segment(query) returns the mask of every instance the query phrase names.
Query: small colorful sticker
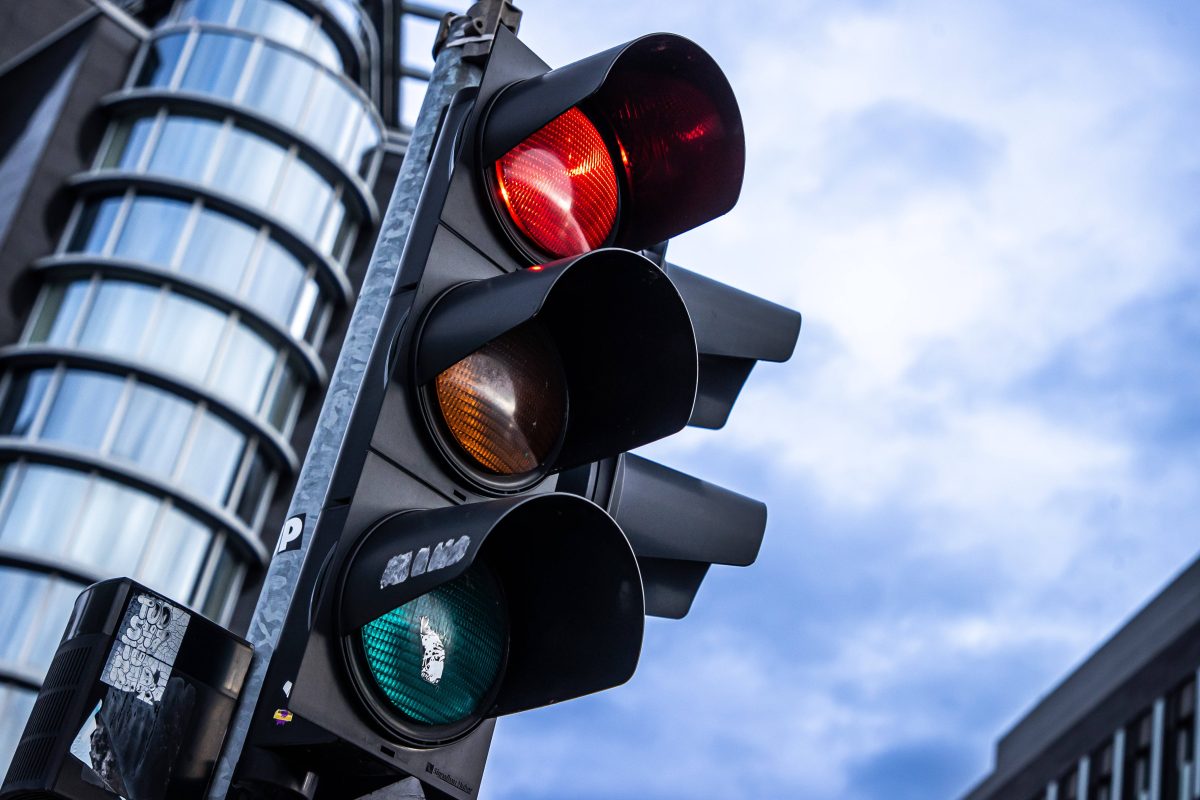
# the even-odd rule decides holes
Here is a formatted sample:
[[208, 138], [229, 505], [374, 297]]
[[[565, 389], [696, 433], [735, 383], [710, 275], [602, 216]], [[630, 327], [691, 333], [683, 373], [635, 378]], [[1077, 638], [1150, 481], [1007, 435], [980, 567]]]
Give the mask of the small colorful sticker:
[[282, 726], [292, 721], [293, 713], [286, 709], [277, 709], [274, 713], [273, 717], [276, 722], [276, 725]]

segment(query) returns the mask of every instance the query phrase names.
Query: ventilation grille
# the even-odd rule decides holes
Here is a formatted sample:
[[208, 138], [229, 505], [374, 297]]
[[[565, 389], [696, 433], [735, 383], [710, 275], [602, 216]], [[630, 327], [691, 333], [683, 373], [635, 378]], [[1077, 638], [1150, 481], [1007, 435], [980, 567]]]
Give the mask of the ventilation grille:
[[4, 786], [44, 781], [50, 777], [48, 773], [56, 743], [63, 731], [64, 717], [76, 692], [82, 689], [80, 678], [92, 649], [87, 647], [78, 647], [68, 650], [59, 650], [51, 664], [12, 761]]

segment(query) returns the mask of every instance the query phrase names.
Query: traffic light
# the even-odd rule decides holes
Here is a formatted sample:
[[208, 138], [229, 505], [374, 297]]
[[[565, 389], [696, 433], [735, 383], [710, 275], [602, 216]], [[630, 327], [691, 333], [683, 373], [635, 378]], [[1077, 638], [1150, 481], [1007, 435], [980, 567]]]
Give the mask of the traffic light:
[[505, 29], [499, 29], [479, 88], [459, 93], [446, 112], [394, 287], [338, 459], [327, 502], [311, 532], [295, 519], [286, 542], [310, 535], [309, 549], [263, 685], [234, 784], [306, 798], [359, 798], [410, 775], [421, 781], [428, 797], [476, 797], [496, 717], [614, 687], [630, 678], [639, 658], [645, 614], [682, 617], [711, 563], [748, 564], [756, 557], [766, 520], [762, 504], [626, 453], [689, 425], [720, 426], [756, 360], [787, 360], [799, 330], [799, 315], [661, 261], [666, 240], [730, 210], [740, 190], [745, 152], [741, 118], [728, 81], [705, 51], [682, 37], [658, 33], [552, 71]]

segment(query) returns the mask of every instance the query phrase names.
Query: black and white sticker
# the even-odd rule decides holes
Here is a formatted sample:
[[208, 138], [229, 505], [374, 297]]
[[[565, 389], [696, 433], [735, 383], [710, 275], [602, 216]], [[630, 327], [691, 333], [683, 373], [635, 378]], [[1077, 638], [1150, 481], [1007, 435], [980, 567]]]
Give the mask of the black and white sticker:
[[305, 518], [304, 513], [286, 519], [279, 537], [275, 550], [275, 554], [296, 550], [301, 547]]
[[421, 669], [421, 677], [430, 684], [437, 685], [442, 678], [446, 657], [446, 651], [441, 635], [434, 630], [427, 616], [421, 616], [419, 621], [420, 627], [420, 638], [423, 651]]
[[380, 579], [380, 590], [401, 584], [410, 578], [451, 566], [462, 560], [467, 553], [471, 541], [469, 536], [463, 535], [458, 540], [450, 539], [432, 546], [421, 547], [415, 553], [410, 550], [392, 557], [386, 563]]
[[119, 635], [110, 652], [101, 677], [102, 682], [118, 690], [136, 694], [137, 699], [152, 705], [161, 701], [190, 620], [188, 612], [160, 598], [147, 594], [139, 594], [129, 602], [119, 631]]

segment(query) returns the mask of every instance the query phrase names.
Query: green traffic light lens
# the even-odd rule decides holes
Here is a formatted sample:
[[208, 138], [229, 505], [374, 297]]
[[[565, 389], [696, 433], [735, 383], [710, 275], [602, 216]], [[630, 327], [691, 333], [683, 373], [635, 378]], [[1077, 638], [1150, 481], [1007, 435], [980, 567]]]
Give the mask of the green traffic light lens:
[[410, 721], [431, 727], [461, 722], [476, 714], [500, 677], [506, 649], [508, 622], [498, 583], [487, 568], [477, 563], [461, 576], [381, 616], [364, 626], [360, 632], [368, 672], [391, 705]]

